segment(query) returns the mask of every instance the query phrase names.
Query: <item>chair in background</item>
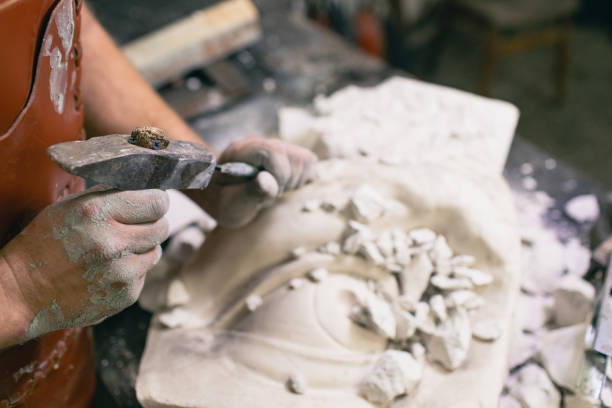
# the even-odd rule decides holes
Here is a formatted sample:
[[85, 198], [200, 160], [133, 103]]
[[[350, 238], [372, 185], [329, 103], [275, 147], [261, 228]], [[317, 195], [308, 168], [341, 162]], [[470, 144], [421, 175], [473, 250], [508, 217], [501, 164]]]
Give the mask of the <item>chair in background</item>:
[[556, 46], [556, 55], [553, 65], [553, 74], [559, 100], [564, 100], [567, 90], [570, 65], [570, 46], [572, 30], [572, 18], [578, 7], [578, 0], [451, 0], [449, 14], [451, 20], [460, 19], [470, 21], [485, 42], [484, 53], [478, 87], [478, 91], [481, 95], [490, 96], [496, 64], [500, 58], [523, 52], [535, 47]]

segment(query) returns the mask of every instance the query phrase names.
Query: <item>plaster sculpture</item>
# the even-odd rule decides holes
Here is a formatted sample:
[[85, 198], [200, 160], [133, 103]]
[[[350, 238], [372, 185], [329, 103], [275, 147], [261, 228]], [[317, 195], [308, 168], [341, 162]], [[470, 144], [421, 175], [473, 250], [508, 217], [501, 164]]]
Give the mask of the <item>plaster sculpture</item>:
[[[169, 322], [165, 311], [153, 318], [136, 386], [138, 398], [144, 407], [322, 407], [370, 408], [380, 406], [431, 408], [496, 406], [506, 373], [512, 311], [518, 291], [519, 243], [509, 191], [500, 176], [468, 166], [433, 163], [399, 167], [380, 164], [375, 160], [357, 159], [350, 162], [331, 160], [319, 164], [320, 181], [284, 196], [278, 204], [262, 213], [253, 223], [238, 231], [215, 229], [178, 277], [188, 292], [186, 303], [169, 311], [180, 318]], [[498, 323], [496, 333], [486, 324], [492, 320]], [[473, 339], [471, 326], [479, 328]]]
[[279, 112], [279, 136], [283, 139], [312, 149], [321, 159], [338, 158], [354, 158], [366, 155], [375, 157], [383, 164], [394, 165], [419, 162], [424, 158], [435, 157], [451, 161], [473, 161], [498, 173], [502, 173], [519, 115], [517, 108], [509, 103], [485, 98], [465, 92], [408, 78], [393, 77], [373, 88], [347, 87], [329, 96], [318, 96], [314, 102], [314, 114], [302, 109], [291, 107], [282, 108]]

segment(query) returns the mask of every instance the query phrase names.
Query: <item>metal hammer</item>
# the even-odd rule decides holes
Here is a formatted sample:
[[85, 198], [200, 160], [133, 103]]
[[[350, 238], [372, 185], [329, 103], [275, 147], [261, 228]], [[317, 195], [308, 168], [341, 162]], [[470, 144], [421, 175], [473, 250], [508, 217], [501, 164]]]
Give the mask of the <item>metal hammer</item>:
[[[203, 189], [207, 187], [214, 172], [219, 172], [229, 178], [236, 178], [246, 180], [255, 178], [259, 170], [252, 165], [238, 162], [217, 165], [215, 155], [203, 146], [197, 143], [174, 140], [167, 140], [160, 129], [147, 127], [135, 129], [132, 135], [118, 134], [96, 137], [87, 140], [61, 143], [48, 147], [47, 152], [51, 159], [65, 171], [92, 181], [122, 190], [161, 189]], [[139, 138], [143, 133], [147, 137], [143, 139]], [[161, 131], [161, 136], [155, 133]]]

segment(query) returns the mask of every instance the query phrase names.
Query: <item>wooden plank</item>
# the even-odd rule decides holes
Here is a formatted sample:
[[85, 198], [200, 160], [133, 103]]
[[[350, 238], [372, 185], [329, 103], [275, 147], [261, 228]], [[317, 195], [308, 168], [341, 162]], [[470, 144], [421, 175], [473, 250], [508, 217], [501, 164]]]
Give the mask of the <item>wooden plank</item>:
[[226, 0], [219, 4], [200, 11], [125, 45], [122, 50], [127, 57], [153, 86], [157, 86], [182, 75], [186, 72], [222, 58], [239, 49], [257, 40], [261, 34], [257, 10], [250, 0]]

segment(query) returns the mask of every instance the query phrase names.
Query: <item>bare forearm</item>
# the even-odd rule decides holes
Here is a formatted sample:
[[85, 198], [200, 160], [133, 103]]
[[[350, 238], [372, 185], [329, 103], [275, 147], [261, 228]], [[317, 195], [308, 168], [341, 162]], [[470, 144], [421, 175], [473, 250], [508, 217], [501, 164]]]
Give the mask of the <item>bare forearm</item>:
[[170, 138], [205, 143], [163, 100], [123, 55], [110, 37], [85, 5], [82, 11], [82, 20], [81, 39], [83, 48], [81, 89], [85, 112], [85, 125], [88, 136], [96, 136], [113, 133], [128, 133], [136, 126], [150, 125], [162, 128]]
[[0, 350], [18, 343], [23, 340], [26, 330], [25, 323], [27, 319], [26, 314], [21, 306], [23, 304], [17, 300], [21, 296], [16, 283], [15, 274], [9, 262], [4, 250], [0, 250], [0, 320], [2, 323], [0, 326]]

